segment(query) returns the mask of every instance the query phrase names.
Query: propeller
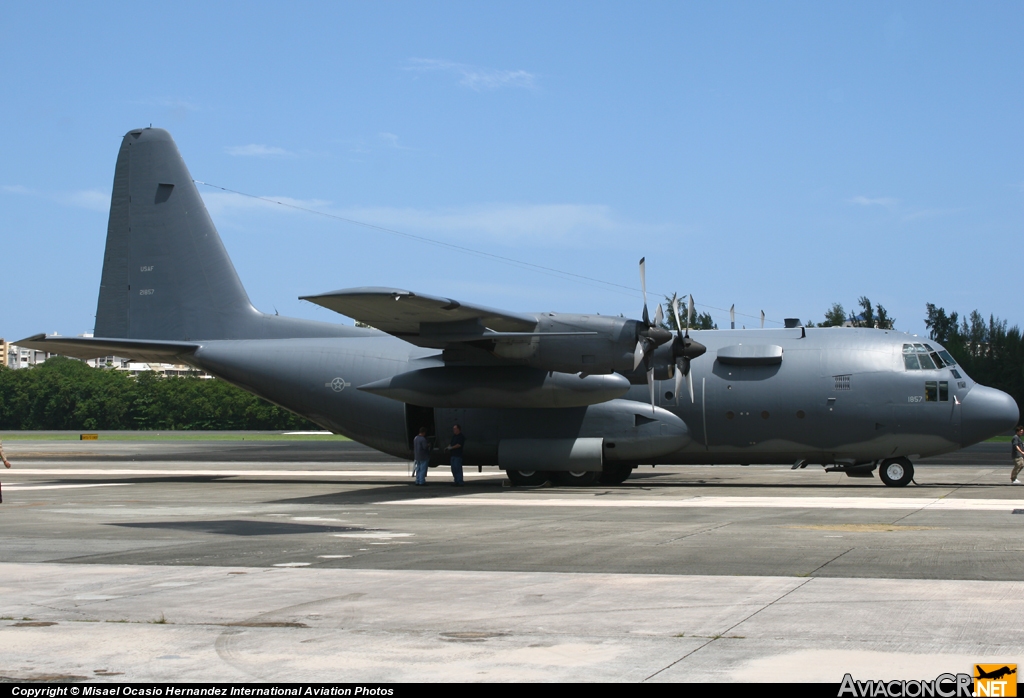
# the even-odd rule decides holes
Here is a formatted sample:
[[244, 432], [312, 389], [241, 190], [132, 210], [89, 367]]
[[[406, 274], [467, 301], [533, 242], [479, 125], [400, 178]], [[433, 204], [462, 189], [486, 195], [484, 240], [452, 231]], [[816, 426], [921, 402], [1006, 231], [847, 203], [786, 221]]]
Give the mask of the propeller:
[[694, 392], [690, 367], [691, 359], [699, 357], [707, 351], [705, 346], [689, 337], [689, 329], [694, 313], [694, 305], [692, 295], [688, 299], [684, 334], [681, 318], [678, 297], [672, 298], [672, 308], [675, 318], [677, 330], [675, 335], [660, 326], [664, 318], [660, 302], [655, 314], [654, 323], [651, 322], [647, 304], [647, 298], [645, 272], [645, 257], [639, 262], [641, 284], [644, 300], [642, 322], [638, 322], [636, 334], [637, 342], [634, 354], [634, 372], [644, 363], [653, 412], [655, 402], [655, 393], [653, 355], [656, 348], [668, 342], [672, 342], [672, 360], [675, 367], [675, 395], [679, 394], [681, 381], [685, 378], [692, 403], [694, 400]]
[[672, 333], [660, 326], [663, 319], [662, 309], [659, 302], [653, 324], [650, 319], [647, 302], [645, 270], [645, 258], [641, 258], [639, 265], [641, 285], [644, 299], [642, 322], [637, 324], [636, 338], [637, 342], [634, 352], [634, 370], [638, 369], [642, 362], [646, 369], [652, 408], [654, 408], [654, 368], [651, 356], [656, 348], [672, 339]]
[[698, 357], [706, 352], [706, 346], [689, 338], [689, 326], [693, 317], [694, 307], [692, 294], [688, 298], [685, 335], [679, 309], [679, 301], [678, 297], [673, 297], [673, 311], [676, 319], [677, 333], [673, 341], [672, 352], [675, 362], [675, 394], [678, 395], [681, 387], [681, 382], [685, 378], [692, 404], [694, 400], [694, 392], [690, 365], [691, 359]]

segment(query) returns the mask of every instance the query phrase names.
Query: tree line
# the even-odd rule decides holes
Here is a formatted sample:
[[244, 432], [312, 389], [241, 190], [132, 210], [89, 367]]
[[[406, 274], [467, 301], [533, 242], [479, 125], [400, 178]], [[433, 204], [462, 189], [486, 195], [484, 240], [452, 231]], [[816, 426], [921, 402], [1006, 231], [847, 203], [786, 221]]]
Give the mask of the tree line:
[[218, 379], [202, 379], [197, 377], [161, 378], [151, 372], [142, 373], [135, 377], [121, 371], [93, 368], [77, 360], [54, 356], [36, 367], [16, 370], [0, 366], [0, 430], [310, 430], [319, 428], [307, 420]]
[[956, 312], [947, 313], [945, 309], [929, 303], [926, 307], [925, 323], [929, 330], [929, 337], [944, 346], [970, 377], [981, 384], [1000, 389], [1009, 394], [1016, 400], [1019, 408], [1024, 404], [1024, 338], [1018, 326], [1008, 327], [1008, 322], [992, 315], [987, 320], [976, 309], [967, 316], [961, 317]]

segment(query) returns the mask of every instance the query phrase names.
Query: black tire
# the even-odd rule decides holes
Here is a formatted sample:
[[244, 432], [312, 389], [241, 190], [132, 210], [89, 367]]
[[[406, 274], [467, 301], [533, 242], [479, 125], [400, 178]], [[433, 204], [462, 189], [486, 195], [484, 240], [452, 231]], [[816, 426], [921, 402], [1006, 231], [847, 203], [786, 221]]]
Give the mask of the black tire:
[[897, 487], [902, 487], [907, 485], [913, 480], [914, 472], [913, 466], [909, 459], [903, 457], [883, 461], [879, 468], [879, 477], [886, 486]]
[[608, 485], [616, 485], [621, 484], [629, 478], [634, 468], [629, 465], [605, 465], [603, 470], [600, 474], [599, 480], [601, 484]]
[[506, 475], [513, 486], [539, 486], [544, 484], [551, 479], [551, 474], [544, 471], [532, 471], [506, 470]]
[[602, 473], [598, 471], [563, 471], [556, 473], [559, 483], [568, 486], [590, 486], [598, 483]]

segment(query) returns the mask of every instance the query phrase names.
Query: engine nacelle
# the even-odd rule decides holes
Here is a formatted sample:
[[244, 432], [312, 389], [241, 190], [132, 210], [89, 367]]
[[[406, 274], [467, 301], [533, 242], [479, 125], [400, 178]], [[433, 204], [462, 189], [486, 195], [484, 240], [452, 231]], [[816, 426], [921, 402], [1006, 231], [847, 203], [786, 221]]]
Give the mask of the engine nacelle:
[[397, 375], [359, 387], [359, 390], [411, 404], [428, 407], [463, 408], [559, 408], [587, 406], [621, 397], [630, 389], [630, 382], [619, 374], [584, 376], [546, 371], [525, 366], [443, 366], [425, 368]]
[[[553, 334], [528, 337], [504, 338], [494, 341], [491, 353], [501, 358], [521, 362], [531, 367], [564, 373], [607, 374], [632, 370], [634, 353], [637, 341], [637, 321], [607, 316], [545, 313], [538, 316], [537, 332]], [[554, 333], [593, 332], [585, 335], [561, 335]]]

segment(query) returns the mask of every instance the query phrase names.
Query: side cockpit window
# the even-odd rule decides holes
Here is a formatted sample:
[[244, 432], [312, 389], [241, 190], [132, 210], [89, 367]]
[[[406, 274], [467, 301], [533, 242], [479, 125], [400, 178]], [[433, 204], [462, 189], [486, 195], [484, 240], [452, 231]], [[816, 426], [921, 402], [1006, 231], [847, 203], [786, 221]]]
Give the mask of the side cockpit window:
[[955, 362], [950, 354], [944, 350], [936, 350], [930, 345], [922, 343], [908, 343], [903, 345], [902, 352], [906, 370], [932, 370], [955, 366]]

